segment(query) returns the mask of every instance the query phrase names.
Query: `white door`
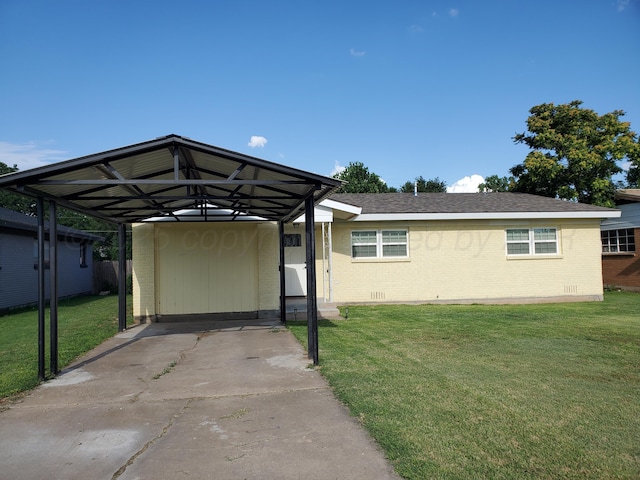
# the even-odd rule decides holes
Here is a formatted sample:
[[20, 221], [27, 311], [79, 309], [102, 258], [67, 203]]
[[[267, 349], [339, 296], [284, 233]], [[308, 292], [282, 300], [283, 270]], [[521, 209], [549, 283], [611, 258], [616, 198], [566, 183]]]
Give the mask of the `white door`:
[[306, 296], [307, 291], [306, 284], [306, 255], [304, 225], [300, 225], [297, 229], [293, 229], [285, 234], [284, 244], [285, 264], [285, 295], [290, 297], [299, 296]]

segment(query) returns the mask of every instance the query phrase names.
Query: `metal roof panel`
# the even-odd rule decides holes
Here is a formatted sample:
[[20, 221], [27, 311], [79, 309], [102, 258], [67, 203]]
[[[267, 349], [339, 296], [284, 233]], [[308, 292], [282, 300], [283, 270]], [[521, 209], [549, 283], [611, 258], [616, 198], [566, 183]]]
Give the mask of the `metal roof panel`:
[[237, 217], [237, 212], [290, 222], [304, 207], [304, 199], [311, 194], [318, 203], [343, 183], [338, 180], [303, 171], [174, 135], [170, 135], [153, 140], [25, 171], [0, 176], [0, 188], [6, 188], [33, 196], [41, 196], [58, 201], [61, 205], [119, 223], [140, 221], [150, 217], [164, 215], [176, 208], [196, 208], [206, 203], [232, 210], [230, 221]]

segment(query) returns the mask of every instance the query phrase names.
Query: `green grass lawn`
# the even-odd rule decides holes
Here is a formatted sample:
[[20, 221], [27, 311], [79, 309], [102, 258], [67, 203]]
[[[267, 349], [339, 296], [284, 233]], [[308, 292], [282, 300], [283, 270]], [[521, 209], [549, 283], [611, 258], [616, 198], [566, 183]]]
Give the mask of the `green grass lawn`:
[[[96, 296], [80, 297], [60, 302], [58, 314], [59, 352], [59, 369], [63, 368], [76, 358], [117, 333], [118, 295], [100, 297]], [[38, 383], [38, 313], [36, 307], [8, 313], [0, 316], [0, 399], [35, 387]], [[45, 347], [47, 372], [49, 367], [49, 312], [47, 308], [46, 316]], [[131, 296], [126, 300], [129, 308], [128, 318], [131, 319]]]
[[[400, 475], [409, 479], [454, 478], [528, 479], [640, 478], [640, 294], [607, 292], [604, 302], [501, 306], [475, 305], [349, 306], [349, 320], [319, 321], [320, 369], [339, 397], [379, 442]], [[298, 339], [306, 345], [306, 323], [289, 325]]]

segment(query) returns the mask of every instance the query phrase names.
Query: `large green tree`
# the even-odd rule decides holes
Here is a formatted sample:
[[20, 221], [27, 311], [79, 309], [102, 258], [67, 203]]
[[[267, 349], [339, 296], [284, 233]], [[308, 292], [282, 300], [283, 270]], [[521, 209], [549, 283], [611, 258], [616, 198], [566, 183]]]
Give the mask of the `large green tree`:
[[556, 105], [549, 103], [533, 107], [527, 120], [528, 131], [514, 136], [514, 143], [527, 145], [531, 149], [523, 163], [514, 166], [510, 171], [515, 178], [514, 191], [524, 192], [604, 206], [614, 206], [613, 196], [616, 186], [612, 176], [622, 172], [620, 162], [629, 161], [636, 167], [640, 156], [640, 148], [637, 134], [630, 129], [630, 123], [621, 121], [624, 111], [618, 110], [600, 116], [593, 110], [582, 108], [582, 101], [577, 100], [569, 103]]
[[417, 189], [418, 192], [445, 193], [447, 188], [446, 182], [442, 181], [437, 177], [433, 179], [426, 180], [421, 176], [415, 178], [415, 182], [408, 181], [403, 184], [400, 188], [400, 192], [409, 193], [413, 193]]
[[[29, 215], [35, 215], [35, 201], [30, 198], [4, 189], [0, 189], [0, 207], [23, 213]], [[2, 162], [0, 162], [0, 175], [10, 174], [18, 171], [17, 165], [9, 166]]]
[[348, 182], [341, 186], [338, 192], [343, 193], [384, 193], [390, 191], [385, 182], [376, 174], [372, 172], [361, 162], [351, 162], [345, 169], [335, 174], [334, 178]]
[[626, 177], [627, 183], [625, 186], [631, 188], [640, 188], [640, 161], [636, 161], [631, 163], [630, 168], [628, 169]]
[[478, 192], [507, 192], [512, 191], [515, 187], [515, 179], [512, 177], [505, 177], [507, 176], [500, 177], [497, 175], [493, 175], [486, 177], [484, 182], [478, 185]]

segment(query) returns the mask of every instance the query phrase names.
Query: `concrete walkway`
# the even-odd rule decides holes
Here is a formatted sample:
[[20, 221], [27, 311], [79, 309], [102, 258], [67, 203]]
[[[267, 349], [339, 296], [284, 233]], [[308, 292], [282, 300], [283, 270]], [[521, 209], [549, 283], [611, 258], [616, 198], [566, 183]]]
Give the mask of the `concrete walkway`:
[[334, 396], [319, 372], [307, 368], [309, 362], [302, 347], [280, 323], [255, 320], [172, 324], [145, 324], [115, 336], [82, 358], [55, 379], [41, 386], [0, 414], [0, 477], [4, 479], [156, 479], [398, 479], [378, 448]]

